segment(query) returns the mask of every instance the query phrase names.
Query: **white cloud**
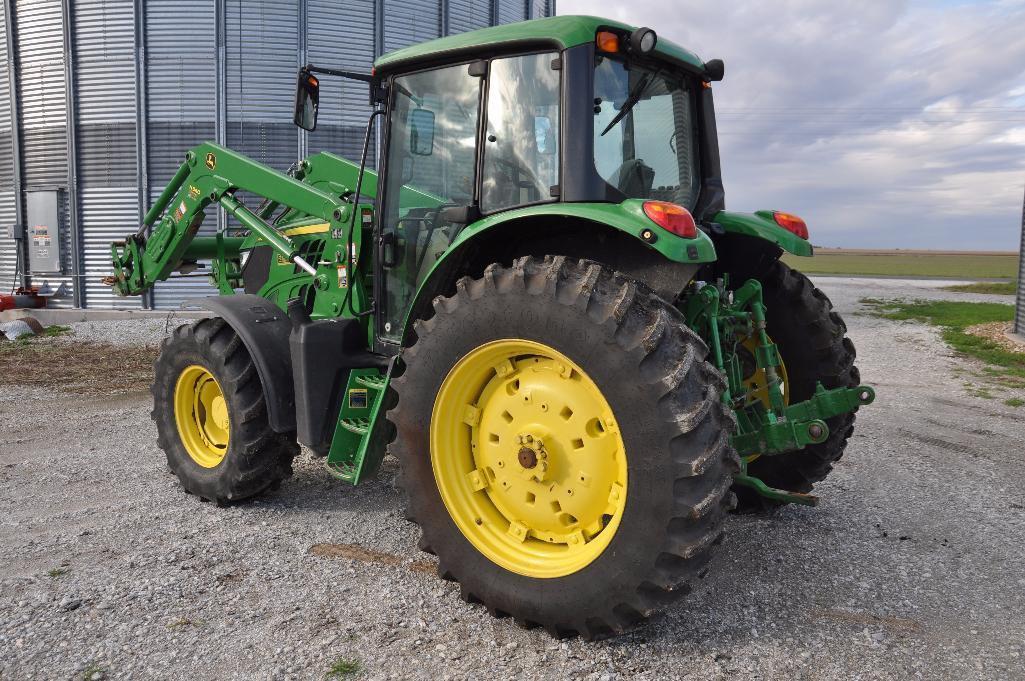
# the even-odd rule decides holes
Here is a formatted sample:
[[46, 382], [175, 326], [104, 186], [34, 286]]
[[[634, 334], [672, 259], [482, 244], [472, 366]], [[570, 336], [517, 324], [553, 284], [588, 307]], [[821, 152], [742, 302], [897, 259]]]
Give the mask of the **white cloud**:
[[[816, 244], [853, 246], [1015, 249], [1019, 243], [1025, 167], [1025, 2], [991, 1], [972, 4], [868, 1], [855, 4], [815, 0], [786, 0], [770, 3], [742, 0], [738, 2], [637, 0], [617, 6], [610, 18], [654, 28], [661, 36], [692, 49], [704, 58], [721, 57], [726, 61], [726, 80], [715, 87], [727, 204], [733, 209], [783, 208], [807, 218]], [[594, 6], [581, 0], [559, 0], [559, 14], [592, 13]]]

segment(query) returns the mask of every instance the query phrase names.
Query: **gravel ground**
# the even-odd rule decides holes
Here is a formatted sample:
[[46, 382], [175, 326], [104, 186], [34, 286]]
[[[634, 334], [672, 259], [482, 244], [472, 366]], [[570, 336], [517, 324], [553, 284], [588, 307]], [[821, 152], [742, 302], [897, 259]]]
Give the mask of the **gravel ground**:
[[116, 321], [112, 320], [76, 322], [65, 325], [72, 329], [69, 335], [61, 337], [62, 343], [75, 343], [84, 342], [122, 347], [157, 346], [175, 327], [192, 321], [171, 310], [166, 316]]
[[[430, 575], [431, 558], [415, 551], [417, 531], [401, 518], [391, 459], [378, 480], [355, 489], [338, 483], [307, 455], [297, 460], [296, 475], [277, 492], [245, 505], [222, 509], [184, 495], [156, 449], [147, 394], [89, 398], [30, 387], [4, 386], [0, 398], [0, 679], [135, 678], [322, 678], [336, 660], [357, 660], [366, 678], [650, 678], [1025, 678], [1025, 499], [1020, 482], [1025, 410], [973, 395], [964, 385], [973, 365], [953, 356], [930, 327], [859, 315], [856, 300], [864, 296], [995, 300], [937, 290], [938, 282], [820, 278], [821, 284], [848, 322], [864, 380], [878, 389], [877, 404], [862, 411], [846, 457], [819, 491], [824, 503], [816, 509], [788, 507], [769, 517], [735, 516], [709, 575], [687, 599], [634, 633], [608, 642], [556, 641], [462, 603], [456, 586]], [[156, 342], [164, 332], [159, 319], [130, 323], [72, 324], [78, 340]]]

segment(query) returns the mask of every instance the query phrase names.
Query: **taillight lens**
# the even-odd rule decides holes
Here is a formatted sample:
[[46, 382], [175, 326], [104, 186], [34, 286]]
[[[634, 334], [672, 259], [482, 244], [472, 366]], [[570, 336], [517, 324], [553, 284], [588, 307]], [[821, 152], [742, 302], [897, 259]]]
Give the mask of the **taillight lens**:
[[773, 217], [776, 223], [780, 226], [801, 238], [805, 240], [809, 239], [809, 233], [805, 222], [801, 218], [791, 214], [780, 212], [773, 212]]
[[646, 215], [656, 224], [670, 232], [684, 238], [695, 238], [697, 234], [697, 227], [694, 219], [690, 212], [685, 208], [676, 204], [660, 201], [648, 201], [643, 204], [643, 209]]

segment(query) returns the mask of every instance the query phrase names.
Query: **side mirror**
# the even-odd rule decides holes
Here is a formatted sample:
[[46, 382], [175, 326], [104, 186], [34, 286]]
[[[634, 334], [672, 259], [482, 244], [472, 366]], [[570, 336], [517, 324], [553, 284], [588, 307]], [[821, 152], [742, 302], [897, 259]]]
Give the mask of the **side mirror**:
[[319, 80], [305, 68], [301, 68], [298, 74], [294, 113], [294, 124], [308, 131], [315, 131], [319, 105]]
[[432, 155], [433, 149], [435, 122], [435, 115], [433, 111], [421, 107], [410, 111], [410, 152], [415, 155], [426, 156]]

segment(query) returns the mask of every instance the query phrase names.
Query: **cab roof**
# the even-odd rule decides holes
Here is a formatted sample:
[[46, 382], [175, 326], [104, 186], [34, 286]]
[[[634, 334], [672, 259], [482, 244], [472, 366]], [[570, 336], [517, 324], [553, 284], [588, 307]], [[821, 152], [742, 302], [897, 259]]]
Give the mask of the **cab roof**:
[[[630, 32], [637, 28], [617, 21], [591, 16], [569, 16], [544, 18], [485, 28], [432, 40], [387, 53], [376, 60], [374, 66], [378, 73], [390, 72], [415, 65], [445, 61], [485, 51], [492, 51], [514, 48], [518, 45], [547, 45], [560, 50], [593, 42], [599, 28], [612, 28]], [[659, 35], [654, 54], [703, 72], [704, 62], [695, 54]]]

